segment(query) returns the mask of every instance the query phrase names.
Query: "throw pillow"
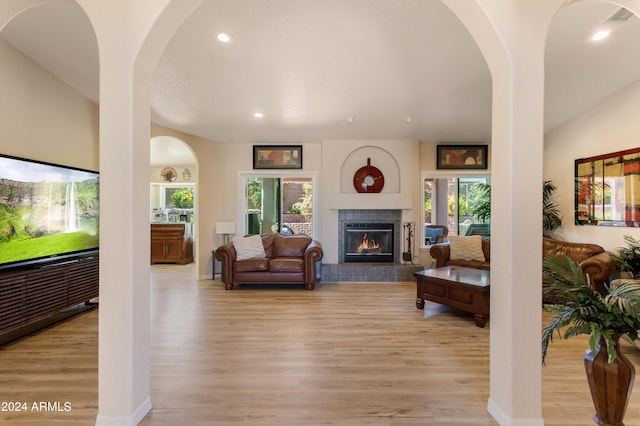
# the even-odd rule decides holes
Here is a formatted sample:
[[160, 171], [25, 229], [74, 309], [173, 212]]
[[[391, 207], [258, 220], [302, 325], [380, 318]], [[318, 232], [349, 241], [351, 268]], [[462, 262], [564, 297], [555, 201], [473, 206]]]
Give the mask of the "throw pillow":
[[486, 261], [482, 248], [482, 237], [478, 235], [474, 236], [449, 236], [450, 246], [450, 259], [453, 260], [478, 261], [482, 262]]
[[264, 258], [266, 257], [264, 248], [262, 243], [262, 239], [260, 235], [253, 235], [245, 237], [236, 237], [233, 239], [233, 243], [236, 253], [236, 260], [243, 260], [255, 258]]

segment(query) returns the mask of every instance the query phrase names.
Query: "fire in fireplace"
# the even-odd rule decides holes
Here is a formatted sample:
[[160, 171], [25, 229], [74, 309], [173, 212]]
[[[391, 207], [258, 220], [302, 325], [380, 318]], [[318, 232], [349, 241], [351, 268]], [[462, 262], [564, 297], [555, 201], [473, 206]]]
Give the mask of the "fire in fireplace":
[[344, 262], [393, 262], [394, 238], [393, 232], [394, 228], [393, 223], [345, 223], [344, 246]]

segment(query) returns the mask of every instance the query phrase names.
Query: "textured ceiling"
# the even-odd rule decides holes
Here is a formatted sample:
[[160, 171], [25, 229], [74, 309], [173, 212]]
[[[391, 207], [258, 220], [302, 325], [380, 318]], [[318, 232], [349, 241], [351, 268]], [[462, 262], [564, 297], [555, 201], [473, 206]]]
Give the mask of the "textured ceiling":
[[[387, 0], [242, 0], [211, 0], [204, 2], [172, 38], [159, 63], [152, 81], [152, 119], [155, 123], [219, 142], [318, 142], [324, 139], [405, 139], [438, 142], [491, 142], [491, 79], [485, 61], [465, 28], [441, 1], [409, 0], [391, 2]], [[636, 17], [620, 22], [607, 22], [618, 7], [596, 1], [578, 3], [562, 9], [557, 15], [548, 36], [546, 59], [545, 130], [550, 130], [640, 78], [640, 23]], [[98, 58], [95, 37], [83, 12], [71, 4], [43, 4], [18, 15], [0, 32], [0, 36], [86, 96], [98, 103]], [[588, 40], [594, 30], [604, 25], [611, 29], [611, 36], [598, 44]], [[232, 43], [222, 44], [214, 39], [221, 30], [231, 35]], [[258, 111], [266, 116], [256, 120], [252, 114]]]

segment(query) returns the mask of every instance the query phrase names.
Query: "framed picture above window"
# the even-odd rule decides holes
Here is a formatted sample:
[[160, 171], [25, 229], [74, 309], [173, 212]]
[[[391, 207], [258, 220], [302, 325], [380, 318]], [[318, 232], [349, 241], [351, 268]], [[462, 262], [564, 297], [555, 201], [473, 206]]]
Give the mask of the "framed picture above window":
[[253, 169], [302, 169], [302, 145], [253, 145]]
[[437, 169], [488, 169], [488, 145], [437, 145]]

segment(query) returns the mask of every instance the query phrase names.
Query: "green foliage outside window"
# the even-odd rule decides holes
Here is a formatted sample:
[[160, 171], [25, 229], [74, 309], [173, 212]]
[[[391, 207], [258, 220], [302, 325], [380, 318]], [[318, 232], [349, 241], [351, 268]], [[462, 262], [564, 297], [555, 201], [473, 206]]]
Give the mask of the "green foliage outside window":
[[[458, 201], [458, 216], [465, 216], [469, 214], [469, 204], [467, 199], [459, 197], [461, 198]], [[455, 214], [456, 198], [454, 193], [450, 193], [448, 197], [448, 212], [449, 216], [454, 216]]]
[[172, 193], [171, 197], [173, 204], [176, 208], [193, 208], [194, 204], [194, 192], [192, 188], [185, 188]]
[[262, 207], [262, 179], [258, 178], [249, 178], [247, 190], [248, 194], [248, 210], [256, 210], [260, 211]]
[[294, 203], [291, 208], [292, 213], [297, 214], [312, 214], [312, 184], [308, 182], [304, 182], [302, 186], [303, 191], [303, 195], [298, 202]]
[[468, 213], [472, 216], [483, 223], [485, 223], [491, 218], [491, 188], [490, 184], [478, 183], [470, 187], [468, 198]]

